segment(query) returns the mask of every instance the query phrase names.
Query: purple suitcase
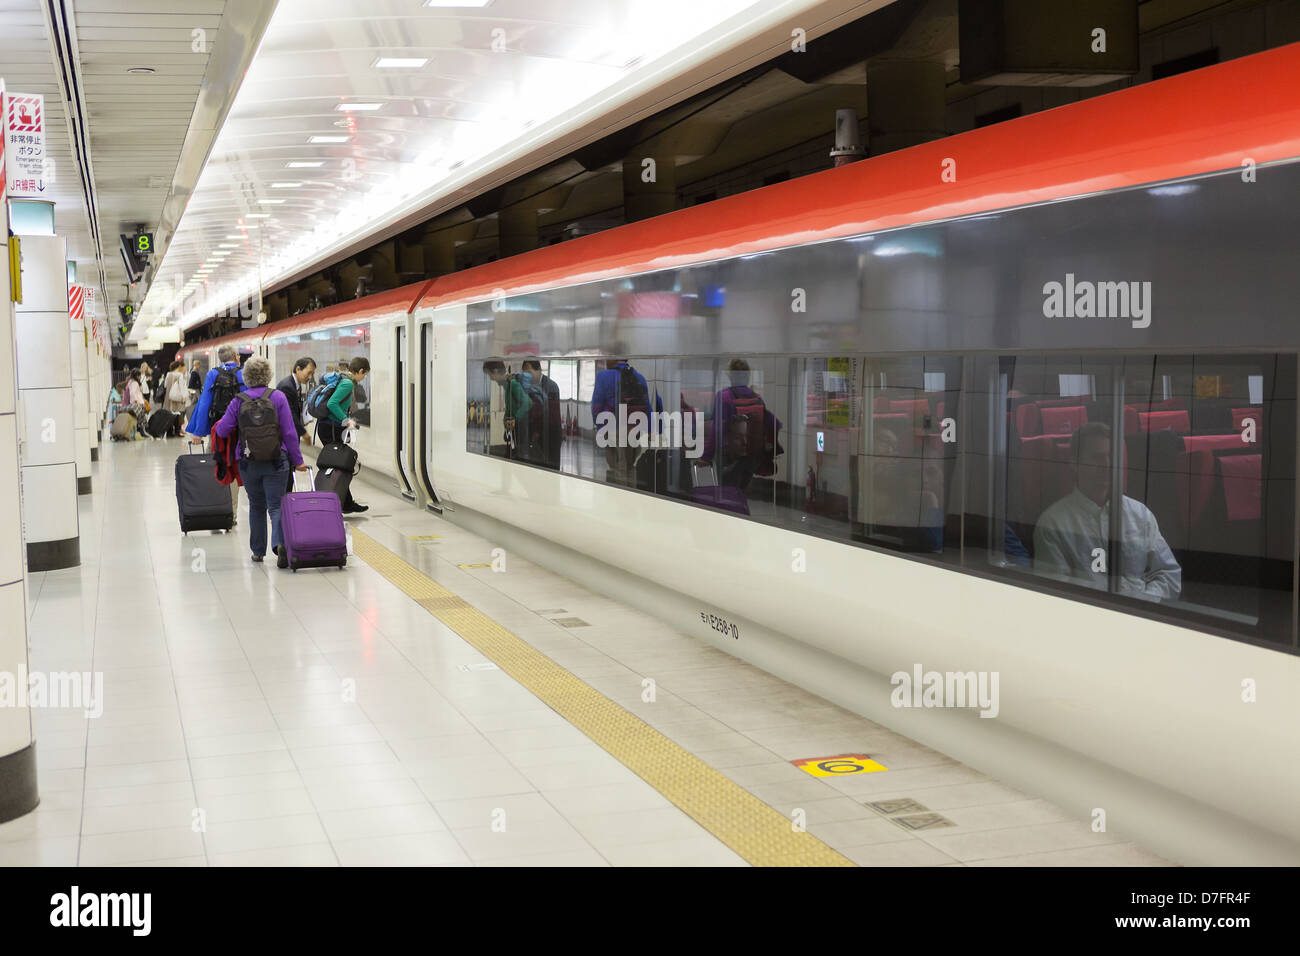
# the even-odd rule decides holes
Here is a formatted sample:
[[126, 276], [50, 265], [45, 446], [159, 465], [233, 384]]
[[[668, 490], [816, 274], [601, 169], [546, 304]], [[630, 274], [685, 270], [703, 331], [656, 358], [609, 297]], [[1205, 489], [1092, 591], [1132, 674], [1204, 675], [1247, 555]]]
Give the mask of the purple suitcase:
[[693, 502], [711, 507], [724, 509], [745, 515], [750, 514], [746, 496], [740, 489], [727, 486], [708, 486], [693, 489], [691, 494]]
[[337, 495], [327, 491], [290, 492], [283, 496], [281, 506], [281, 529], [289, 567], [294, 570], [305, 567], [346, 566], [347, 544], [340, 499]]

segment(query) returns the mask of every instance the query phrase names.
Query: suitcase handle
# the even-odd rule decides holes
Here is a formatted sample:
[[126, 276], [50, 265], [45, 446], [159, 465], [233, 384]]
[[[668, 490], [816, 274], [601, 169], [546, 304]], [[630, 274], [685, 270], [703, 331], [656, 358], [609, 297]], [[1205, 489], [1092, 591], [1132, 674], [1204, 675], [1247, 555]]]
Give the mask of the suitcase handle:
[[[309, 467], [306, 473], [308, 482], [308, 486], [305, 490], [309, 492], [314, 490], [314, 471]], [[296, 469], [292, 469], [292, 479], [295, 492], [299, 491], [299, 475], [304, 474]]]

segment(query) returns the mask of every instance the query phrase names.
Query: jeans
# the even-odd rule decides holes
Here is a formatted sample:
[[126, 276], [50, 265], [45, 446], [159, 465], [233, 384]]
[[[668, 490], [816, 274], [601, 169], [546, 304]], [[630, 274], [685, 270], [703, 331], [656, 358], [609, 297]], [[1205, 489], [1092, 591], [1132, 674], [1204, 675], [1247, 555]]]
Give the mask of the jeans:
[[280, 518], [281, 512], [281, 501], [284, 494], [289, 468], [287, 457], [282, 454], [277, 461], [256, 461], [240, 459], [240, 475], [249, 499], [250, 547], [253, 554], [260, 557], [267, 553], [267, 517], [270, 517], [272, 550], [281, 546], [283, 541]]

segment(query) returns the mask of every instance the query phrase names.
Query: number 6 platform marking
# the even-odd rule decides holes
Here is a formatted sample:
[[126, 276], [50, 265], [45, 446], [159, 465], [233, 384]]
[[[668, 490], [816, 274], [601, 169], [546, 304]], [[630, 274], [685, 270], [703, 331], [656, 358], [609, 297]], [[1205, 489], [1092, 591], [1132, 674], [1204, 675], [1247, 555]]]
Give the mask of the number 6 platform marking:
[[823, 777], [886, 771], [888, 768], [874, 761], [865, 754], [844, 754], [835, 756], [803, 759], [792, 761], [793, 765], [814, 776]]

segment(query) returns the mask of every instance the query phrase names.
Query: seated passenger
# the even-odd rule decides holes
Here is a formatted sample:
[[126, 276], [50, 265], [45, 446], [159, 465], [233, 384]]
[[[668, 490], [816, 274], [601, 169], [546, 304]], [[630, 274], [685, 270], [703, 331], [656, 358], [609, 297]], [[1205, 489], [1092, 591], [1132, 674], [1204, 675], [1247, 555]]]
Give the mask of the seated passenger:
[[[1110, 520], [1111, 462], [1111, 429], [1102, 422], [1087, 422], [1072, 434], [1070, 446], [1076, 486], [1070, 494], [1048, 507], [1039, 518], [1034, 535], [1034, 572], [1103, 590], [1107, 588], [1108, 575], [1105, 568]], [[1119, 593], [1151, 601], [1174, 600], [1181, 594], [1181, 569], [1159, 529], [1157, 521], [1146, 505], [1123, 495], [1119, 579]]]

